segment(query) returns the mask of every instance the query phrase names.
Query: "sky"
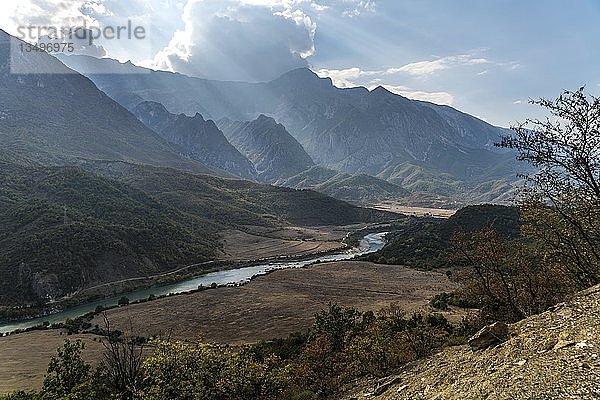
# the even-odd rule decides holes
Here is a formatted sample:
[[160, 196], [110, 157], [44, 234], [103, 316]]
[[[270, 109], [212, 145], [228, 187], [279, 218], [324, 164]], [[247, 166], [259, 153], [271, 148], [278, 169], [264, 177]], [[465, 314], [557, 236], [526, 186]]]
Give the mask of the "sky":
[[16, 35], [19, 27], [37, 25], [103, 27], [120, 24], [129, 19], [147, 28], [146, 40], [134, 42], [99, 39], [91, 46], [78, 46], [77, 52], [102, 57], [111, 57], [156, 69], [170, 70], [205, 78], [225, 80], [268, 81], [296, 67], [308, 67], [323, 77], [330, 77], [337, 87], [363, 86], [372, 89], [380, 85], [391, 91], [410, 98], [446, 104], [500, 126], [509, 126], [530, 117], [543, 117], [543, 111], [527, 102], [532, 99], [557, 97], [562, 90], [575, 90], [585, 85], [589, 93], [598, 95], [600, 91], [600, 0], [488, 0], [105, 0], [3, 0], [0, 28]]

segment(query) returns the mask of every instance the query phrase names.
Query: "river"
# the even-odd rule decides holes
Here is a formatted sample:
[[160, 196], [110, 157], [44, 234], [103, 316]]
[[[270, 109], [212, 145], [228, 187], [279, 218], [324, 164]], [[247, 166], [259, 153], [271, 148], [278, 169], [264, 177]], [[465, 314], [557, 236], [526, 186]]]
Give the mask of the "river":
[[253, 277], [263, 275], [275, 270], [299, 268], [312, 264], [319, 261], [326, 262], [346, 260], [380, 250], [385, 244], [384, 238], [387, 232], [368, 234], [361, 240], [359, 246], [330, 255], [299, 261], [276, 262], [215, 272], [203, 275], [176, 283], [123, 293], [115, 296], [92, 302], [85, 303], [53, 314], [26, 320], [0, 325], [0, 335], [20, 329], [25, 329], [40, 325], [46, 322], [53, 324], [76, 318], [96, 310], [98, 306], [108, 307], [117, 305], [120, 298], [125, 296], [131, 301], [146, 299], [151, 295], [160, 296], [189, 292], [197, 289], [201, 286], [207, 287], [212, 285], [243, 284], [249, 282]]

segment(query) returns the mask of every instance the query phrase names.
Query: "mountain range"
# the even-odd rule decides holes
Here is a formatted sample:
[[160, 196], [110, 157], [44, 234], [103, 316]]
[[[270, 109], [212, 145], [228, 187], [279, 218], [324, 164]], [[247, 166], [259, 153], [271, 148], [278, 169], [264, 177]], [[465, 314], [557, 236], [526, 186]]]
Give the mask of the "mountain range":
[[470, 196], [486, 196], [483, 188], [503, 182], [510, 183], [516, 180], [516, 165], [514, 154], [494, 147], [506, 130], [449, 107], [405, 98], [380, 87], [370, 91], [364, 88], [341, 89], [334, 86], [330, 78], [320, 78], [307, 68], [296, 69], [273, 81], [261, 83], [211, 81], [163, 71], [153, 71], [107, 59], [96, 59], [84, 56], [60, 56], [65, 63], [92, 79], [99, 88], [128, 108], [133, 107], [142, 100], [155, 101], [165, 105], [170, 112], [192, 115], [199, 112], [207, 119], [219, 120], [225, 118], [238, 121], [252, 121], [262, 114], [271, 117], [284, 127], [300, 144], [316, 165], [349, 174], [364, 174], [386, 180], [414, 192], [425, 192], [458, 198], [467, 202]]
[[[11, 315], [7, 309], [18, 305], [17, 313], [26, 305], [36, 305], [60, 299], [82, 289], [111, 281], [155, 274], [219, 257], [223, 232], [252, 225], [277, 229], [288, 226], [362, 223], [389, 220], [394, 215], [357, 207], [317, 192], [277, 187], [235, 178], [243, 173], [253, 176], [254, 166], [229, 143], [214, 123], [199, 116], [172, 115], [154, 103], [143, 109], [147, 126], [128, 110], [98, 89], [92, 81], [65, 66], [53, 56], [41, 51], [11, 53], [11, 41], [17, 40], [0, 30], [0, 315]], [[35, 65], [54, 73], [20, 74], [10, 71], [16, 65]]]
[[291, 177], [312, 167], [314, 162], [299, 143], [289, 134], [283, 125], [277, 123], [274, 119], [261, 114], [256, 120], [244, 122], [220, 119], [217, 124], [229, 141], [245, 155], [255, 165], [260, 181], [272, 183], [279, 179]]

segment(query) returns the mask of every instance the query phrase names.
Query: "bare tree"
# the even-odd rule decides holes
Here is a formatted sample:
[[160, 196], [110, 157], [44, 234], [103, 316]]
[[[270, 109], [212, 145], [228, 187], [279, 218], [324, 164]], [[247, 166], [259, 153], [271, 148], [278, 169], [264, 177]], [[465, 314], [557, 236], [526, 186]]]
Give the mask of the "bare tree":
[[578, 286], [584, 287], [600, 283], [600, 98], [584, 94], [584, 87], [574, 92], [565, 91], [556, 99], [530, 102], [545, 108], [551, 113], [545, 120], [531, 119], [513, 128], [515, 134], [504, 137], [499, 146], [518, 150], [518, 160], [529, 162], [536, 169], [535, 173], [525, 176], [527, 184], [523, 204], [524, 215], [527, 223], [525, 231], [546, 245], [546, 257], [555, 259]]
[[122, 335], [122, 332], [111, 330], [110, 322], [105, 312], [103, 316], [104, 320], [106, 340], [101, 341], [105, 349], [104, 356], [104, 362], [108, 370], [109, 378], [111, 384], [118, 394], [119, 398], [123, 400], [133, 400], [136, 392], [140, 388], [143, 375], [142, 367], [144, 358], [145, 340], [133, 335], [133, 324], [129, 320], [129, 331], [130, 335]]

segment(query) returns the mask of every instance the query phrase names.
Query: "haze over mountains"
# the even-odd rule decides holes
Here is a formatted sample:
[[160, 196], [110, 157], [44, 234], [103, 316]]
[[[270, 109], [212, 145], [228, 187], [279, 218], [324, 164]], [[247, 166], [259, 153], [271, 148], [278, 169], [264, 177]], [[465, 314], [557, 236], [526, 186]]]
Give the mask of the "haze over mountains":
[[[406, 99], [379, 87], [371, 91], [364, 88], [340, 89], [334, 86], [329, 78], [320, 78], [308, 69], [294, 70], [271, 82], [255, 83], [210, 81], [162, 71], [152, 71], [106, 59], [101, 60], [83, 56], [60, 56], [66, 64], [88, 76], [105, 92], [128, 108], [134, 107], [142, 100], [156, 101], [164, 105], [170, 112], [194, 115], [198, 112], [205, 118], [217, 120], [225, 118], [240, 121], [252, 121], [262, 114], [275, 119], [297, 140], [316, 164], [337, 171], [352, 174], [364, 174], [386, 180], [414, 192], [427, 192], [466, 200], [470, 196], [488, 196], [487, 201], [497, 199], [498, 192], [486, 192], [487, 188], [500, 185], [509, 190], [509, 183], [515, 180], [515, 162], [512, 154], [496, 149], [494, 145], [505, 131], [450, 107]], [[118, 74], [99, 74], [98, 71], [121, 72]]]
[[199, 115], [192, 117], [168, 114], [155, 104], [150, 104], [145, 121], [156, 129], [151, 130], [126, 109], [97, 88], [92, 81], [70, 70], [55, 58], [43, 52], [15, 54], [14, 62], [48, 67], [52, 74], [12, 74], [10, 67], [10, 36], [0, 30], [0, 317], [7, 307], [41, 303], [59, 299], [81, 289], [109, 281], [159, 273], [183, 266], [217, 258], [221, 247], [221, 233], [228, 229], [244, 229], [247, 225], [269, 227], [378, 221], [390, 218], [386, 213], [356, 207], [316, 192], [282, 188], [231, 178], [233, 174], [254, 176], [253, 165], [230, 144], [213, 122], [206, 121]]
[[207, 121], [198, 113], [191, 117], [184, 114], [177, 115], [169, 113], [163, 105], [155, 102], [146, 101], [137, 105], [132, 111], [135, 116], [147, 126], [159, 134], [164, 139], [175, 147], [182, 155], [228, 172], [235, 176], [250, 179], [256, 179], [256, 172], [251, 162], [234, 147], [230, 144], [223, 134], [217, 127], [213, 121]]
[[222, 119], [216, 122], [229, 141], [253, 162], [257, 170], [258, 176], [261, 181], [272, 183], [279, 179], [291, 177], [308, 169], [314, 165], [313, 161], [303, 148], [287, 131], [283, 125], [277, 123], [274, 119], [261, 114], [256, 120], [246, 122], [232, 121], [228, 119]]

